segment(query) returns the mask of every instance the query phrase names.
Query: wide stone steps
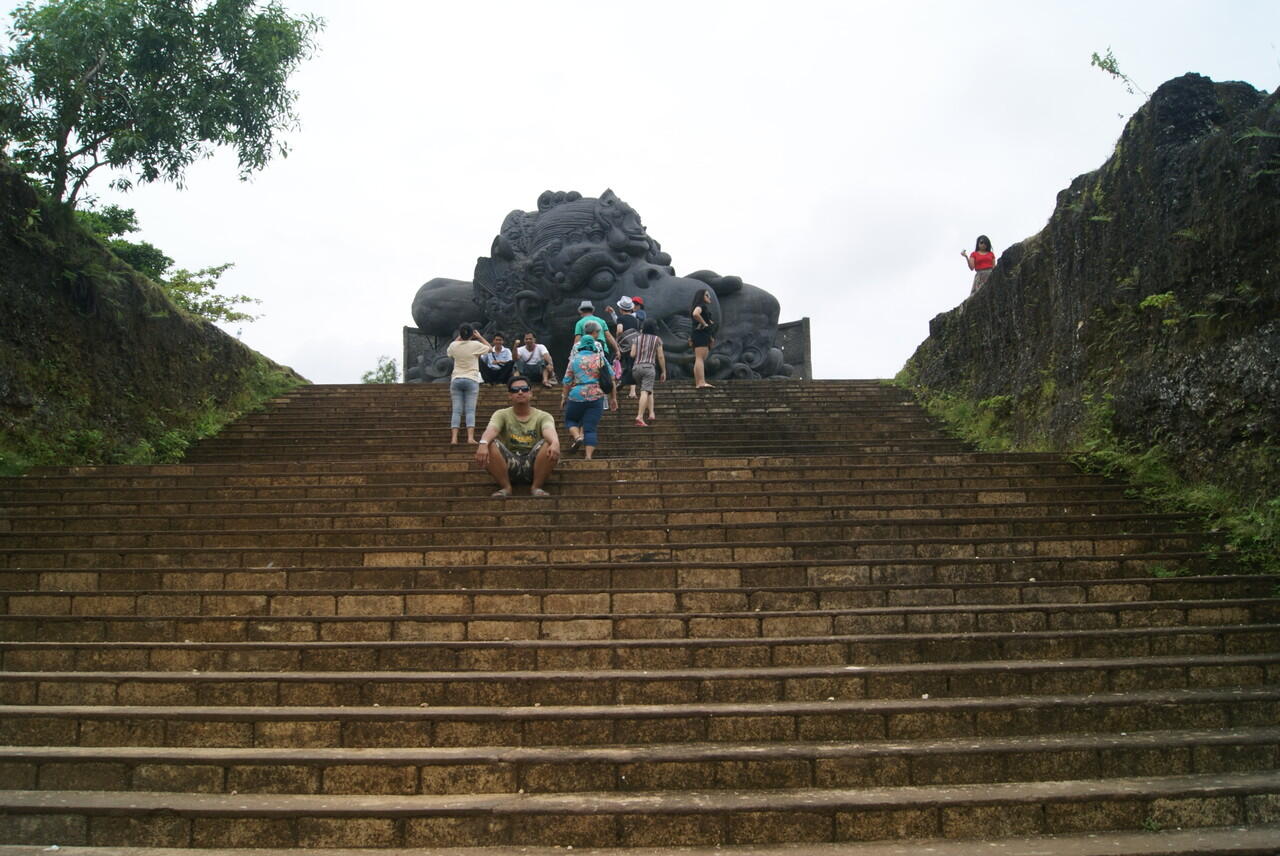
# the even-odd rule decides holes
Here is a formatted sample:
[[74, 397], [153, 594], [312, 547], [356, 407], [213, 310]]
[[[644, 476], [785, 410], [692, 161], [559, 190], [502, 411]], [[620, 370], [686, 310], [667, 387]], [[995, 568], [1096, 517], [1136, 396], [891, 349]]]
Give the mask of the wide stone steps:
[[[64, 506], [47, 505], [47, 513], [10, 514], [0, 524], [0, 533], [94, 533], [324, 529], [437, 529], [449, 526], [489, 527], [504, 523], [514, 528], [531, 527], [608, 528], [639, 525], [746, 524], [764, 525], [808, 522], [977, 518], [984, 521], [1057, 522], [1060, 518], [1077, 519], [1136, 517], [1158, 519], [1130, 500], [1070, 501], [1002, 504], [999, 517], [982, 517], [982, 509], [969, 504], [936, 505], [930, 508], [908, 505], [871, 505], [859, 507], [795, 506], [781, 510], [764, 506], [739, 508], [727, 511], [716, 507], [643, 511], [621, 509], [587, 510], [566, 503], [542, 510], [525, 504], [508, 511], [504, 502], [493, 511], [459, 510], [444, 501], [436, 511], [390, 511], [346, 510], [334, 505], [324, 511], [297, 512], [291, 503], [245, 503], [238, 512], [213, 512], [197, 503], [181, 518], [162, 513], [162, 504], [124, 504], [100, 509], [97, 513], [69, 513]], [[1194, 517], [1160, 517], [1195, 522]]]
[[223, 672], [0, 672], [0, 703], [19, 705], [108, 705], [285, 706], [534, 705], [647, 705], [732, 702], [739, 703], [801, 702], [843, 699], [966, 698], [978, 691], [990, 696], [1059, 695], [1068, 692], [1120, 692], [1133, 689], [1181, 689], [1222, 686], [1251, 687], [1280, 683], [1280, 653], [1107, 660], [1057, 661], [1049, 665], [1020, 661], [902, 665], [755, 667], [748, 669], [633, 670], [472, 672], [307, 672], [303, 673]]
[[468, 747], [369, 749], [276, 748], [0, 747], [0, 764], [17, 790], [143, 791], [242, 794], [384, 794], [565, 793], [583, 790], [624, 793], [684, 790], [748, 790], [798, 788], [863, 788], [947, 785], [1021, 781], [1091, 779], [1107, 776], [1212, 774], [1250, 768], [1263, 770], [1276, 767], [1280, 752], [1280, 727], [1142, 732], [1119, 735], [1077, 735], [841, 743], [676, 744], [622, 747]]
[[[667, 466], [628, 465], [623, 462], [568, 459], [558, 474], [576, 483], [638, 484], [653, 487], [687, 483], [712, 484], [765, 480], [783, 485], [787, 482], [878, 480], [931, 478], [942, 479], [1058, 478], [1100, 486], [1104, 480], [1084, 476], [1065, 460], [1004, 456], [983, 458], [937, 454], [901, 455], [896, 462], [864, 455], [813, 461], [808, 459], [769, 466], [752, 466], [750, 456], [744, 459], [670, 459]], [[124, 488], [161, 488], [183, 486], [289, 485], [355, 485], [402, 484], [425, 477], [451, 482], [474, 480], [477, 470], [472, 460], [473, 445], [450, 460], [368, 462], [368, 466], [336, 468], [331, 462], [320, 462], [313, 468], [268, 464], [229, 471], [224, 465], [210, 464], [139, 468], [123, 472], [105, 468], [70, 468], [66, 471], [4, 481], [4, 501], [21, 498], [31, 489], [52, 490], [61, 487]]]
[[[756, 431], [708, 425], [698, 430], [676, 430], [655, 425], [643, 428], [633, 425], [633, 416], [611, 415], [601, 421], [601, 453], [611, 458], [646, 453], [699, 455], [708, 453], [767, 454], [816, 454], [837, 449], [893, 452], [915, 450], [951, 451], [960, 448], [954, 440], [941, 437], [923, 422], [918, 428], [886, 426], [884, 430], [852, 430], [836, 428], [821, 428], [806, 424], [762, 434]], [[297, 460], [370, 457], [384, 459], [430, 454], [437, 447], [429, 441], [423, 442], [420, 428], [408, 428], [391, 438], [323, 436], [323, 428], [317, 428], [309, 435], [302, 433], [273, 434], [271, 441], [255, 436], [206, 441], [187, 455], [190, 461], [198, 463], [239, 459], [256, 460]], [[561, 428], [561, 442], [567, 446], [568, 434]], [[438, 424], [448, 425], [447, 418]]]
[[1073, 630], [945, 633], [891, 633], [803, 637], [573, 640], [303, 641], [85, 641], [19, 641], [0, 643], [0, 668], [9, 671], [283, 671], [520, 670], [634, 670], [930, 663], [981, 661], [1265, 654], [1277, 649], [1275, 624], [1192, 625]]
[[3, 531], [14, 531], [17, 521], [33, 518], [45, 520], [82, 516], [139, 517], [166, 516], [172, 529], [184, 526], [190, 518], [213, 515], [275, 513], [295, 515], [448, 514], [448, 524], [508, 516], [550, 523], [556, 518], [539, 516], [564, 511], [596, 515], [618, 512], [648, 523], [673, 512], [706, 514], [709, 522], [742, 522], [785, 520], [808, 509], [823, 508], [835, 519], [855, 519], [891, 508], [903, 516], [940, 517], [939, 508], [968, 508], [972, 514], [1026, 515], [1028, 506], [1061, 507], [1064, 513], [1127, 513], [1141, 508], [1125, 498], [1121, 486], [1098, 487], [1087, 483], [1060, 482], [1049, 486], [862, 489], [815, 485], [812, 489], [740, 490], [725, 482], [710, 492], [666, 492], [640, 485], [617, 495], [605, 493], [593, 496], [589, 509], [571, 495], [537, 500], [517, 495], [503, 501], [475, 487], [464, 508], [457, 506], [457, 496], [427, 495], [431, 490], [403, 482], [389, 487], [316, 485], [273, 490], [268, 497], [255, 487], [220, 490], [224, 497], [175, 496], [179, 490], [166, 490], [162, 499], [151, 489], [44, 489], [6, 505], [6, 516], [0, 520]]
[[[845, 449], [817, 455], [763, 456], [658, 456], [595, 461], [567, 457], [561, 464], [573, 471], [595, 469], [610, 471], [618, 478], [656, 479], [654, 470], [683, 473], [684, 479], [693, 478], [721, 481], [734, 477], [743, 478], [762, 472], [805, 477], [835, 467], [945, 466], [959, 464], [1044, 464], [1061, 469], [1062, 456], [1044, 453], [980, 453], [969, 451], [853, 451]], [[338, 457], [327, 460], [283, 463], [239, 460], [233, 463], [192, 463], [126, 466], [42, 467], [22, 478], [0, 478], [0, 485], [25, 490], [37, 484], [100, 484], [108, 478], [113, 485], [129, 485], [128, 478], [184, 477], [183, 481], [247, 475], [383, 477], [392, 473], [416, 478], [439, 472], [475, 471], [472, 461], [475, 446], [459, 447], [424, 455], [389, 460], [345, 459]], [[1119, 483], [1077, 473], [1081, 481], [1101, 486]]]
[[[322, 418], [279, 419], [256, 425], [245, 423], [234, 425], [211, 442], [218, 447], [253, 440], [281, 442], [306, 438], [322, 441], [325, 430], [334, 429], [338, 442], [360, 440], [383, 441], [395, 444], [404, 441], [406, 435], [420, 435], [435, 429], [436, 436], [428, 439], [428, 446], [441, 443], [440, 429], [449, 427], [450, 416], [447, 411], [405, 417], [364, 413], [357, 419], [348, 414]], [[646, 437], [678, 436], [690, 440], [709, 439], [711, 434], [726, 427], [723, 420], [687, 417], [679, 421], [657, 419], [650, 425], [638, 426], [633, 423], [635, 411], [634, 407], [621, 411], [606, 411], [602, 417], [603, 424], [630, 440], [641, 440]], [[940, 438], [936, 428], [921, 414], [845, 411], [854, 420], [844, 426], [843, 436], [855, 442], [863, 438]], [[772, 415], [766, 410], [742, 408], [729, 434], [736, 439], [747, 439], [759, 433], [750, 430], [751, 420]], [[797, 426], [796, 436], [827, 441], [841, 434], [836, 425], [820, 424]]]
[[[353, 432], [348, 436], [320, 425], [300, 426], [286, 431], [266, 430], [227, 435], [205, 441], [200, 447], [202, 452], [232, 452], [248, 454], [299, 450], [312, 455], [327, 451], [330, 457], [340, 457], [343, 452], [362, 453], [374, 448], [384, 455], [403, 451], [408, 459], [440, 454], [444, 449], [418, 437], [421, 428], [393, 430], [383, 429]], [[811, 429], [796, 437], [784, 438], [793, 443], [793, 454], [805, 454], [803, 450], [837, 446], [847, 454], [859, 452], [869, 446], [895, 453], [956, 453], [964, 451], [963, 443], [940, 437], [926, 421], [899, 424], [887, 424], [878, 429]], [[756, 443], [776, 445], [779, 436], [761, 437], [753, 431], [727, 431], [713, 425], [697, 430], [676, 430], [654, 425], [643, 427], [621, 422], [629, 417], [614, 416], [605, 420], [603, 438], [612, 439], [616, 448], [654, 447], [665, 455], [677, 456], [703, 449], [715, 450], [727, 443], [735, 449]], [[466, 444], [460, 443], [454, 452], [462, 453]], [[203, 454], [192, 462], [203, 462], [209, 459]], [[570, 436], [560, 428], [562, 441]]]
[[748, 543], [771, 544], [823, 540], [977, 538], [990, 537], [1013, 538], [1030, 534], [1089, 536], [1177, 531], [1197, 521], [1190, 514], [1055, 515], [1007, 518], [1002, 515], [975, 515], [971, 509], [969, 515], [947, 517], [887, 516], [876, 519], [832, 519], [829, 512], [821, 512], [807, 519], [793, 514], [789, 520], [715, 523], [686, 514], [645, 523], [625, 519], [600, 525], [585, 519], [530, 523], [502, 521], [499, 525], [453, 519], [447, 529], [431, 519], [422, 520], [410, 515], [389, 520], [387, 525], [352, 526], [350, 520], [329, 520], [330, 525], [261, 526], [261, 521], [248, 521], [249, 526], [236, 525], [238, 521], [219, 519], [205, 521], [207, 528], [79, 530], [66, 532], [36, 531], [0, 531], [0, 550], [93, 547], [219, 547], [245, 545], [316, 547], [340, 544], [351, 547], [379, 546], [485, 544], [504, 543], [508, 536], [528, 545], [618, 544], [631, 542], [670, 543]]
[[[824, 469], [835, 466], [941, 466], [953, 464], [1046, 464], [1052, 466], [1063, 464], [1062, 456], [1053, 453], [977, 452], [958, 446], [957, 450], [923, 449], [892, 451], [839, 448], [816, 454], [770, 455], [766, 456], [709, 454], [703, 456], [659, 455], [592, 461], [567, 456], [561, 464], [573, 470], [603, 469], [625, 478], [632, 472], [678, 471], [695, 476], [701, 470], [723, 481], [725, 474], [747, 476], [757, 471], [803, 475], [815, 468]], [[41, 467], [20, 478], [10, 477], [0, 478], [0, 486], [26, 488], [38, 483], [56, 483], [57, 479], [74, 477], [77, 483], [105, 479], [160, 476], [205, 476], [257, 474], [306, 475], [359, 475], [394, 472], [417, 475], [470, 469], [475, 446], [431, 448], [427, 453], [397, 459], [375, 460], [335, 456], [327, 460], [278, 462], [242, 461], [223, 463], [180, 463], [144, 465]], [[1080, 480], [1099, 485], [1117, 485], [1121, 483], [1078, 473]]]
[[[448, 566], [341, 566], [281, 568], [138, 568], [107, 566], [87, 569], [31, 568], [0, 569], [0, 577], [11, 591], [33, 592], [221, 590], [231, 592], [269, 588], [291, 592], [326, 588], [377, 591], [390, 589], [461, 590], [554, 589], [579, 592], [586, 586], [626, 595], [656, 589], [701, 589], [719, 587], [768, 588], [874, 586], [986, 585], [1023, 582], [1044, 584], [1124, 581], [1144, 574], [1167, 578], [1212, 570], [1218, 561], [1211, 552], [1161, 552], [1111, 557], [1038, 556], [899, 559], [769, 561], [765, 562], [699, 561], [696, 565], [674, 562], [457, 564]], [[1179, 582], [1180, 590], [1200, 592], [1193, 596], [1214, 598], [1223, 580]], [[1157, 581], [1151, 591], [1165, 591]]]
[[0, 725], [0, 737], [6, 745], [105, 746], [344, 747], [348, 748], [498, 746], [603, 746], [666, 743], [902, 740], [1255, 727], [1273, 727], [1280, 719], [1280, 685], [1213, 688], [1130, 690], [1106, 693], [886, 699], [844, 699], [761, 702], [692, 702], [659, 704], [438, 706], [420, 702], [410, 706], [58, 705], [8, 705]]
[[[1280, 782], [1268, 773], [1223, 773], [1202, 775], [926, 787], [616, 794], [605, 793], [402, 796], [257, 795], [250, 801], [240, 796], [132, 792], [125, 794], [53, 791], [13, 792], [0, 802], [9, 819], [75, 844], [224, 847], [263, 845], [289, 847], [389, 847], [454, 845], [458, 843], [639, 847], [684, 844], [860, 841], [891, 836], [959, 838], [1075, 832], [1096, 827], [1100, 820], [1114, 826], [1139, 826], [1150, 817], [1157, 826], [1191, 827], [1257, 823], [1273, 818]], [[69, 814], [83, 823], [66, 825]]]
[[[1062, 856], [1185, 856], [1189, 853], [1211, 853], [1220, 856], [1274, 856], [1273, 838], [1280, 833], [1280, 825], [1262, 823], [1249, 826], [1176, 828], [1146, 831], [1013, 836], [984, 842], [983, 852], [997, 856], [1045, 856], [1048, 852]], [[577, 847], [575, 856], [616, 856], [635, 851], [660, 856], [676, 853], [688, 856], [793, 856], [798, 851], [795, 844], [783, 842], [774, 844], [714, 845], [647, 848]], [[397, 852], [406, 856], [563, 856], [564, 846], [499, 845], [482, 847], [397, 847]], [[806, 856], [913, 856], [920, 852], [920, 843], [873, 842], [809, 843], [802, 845]], [[61, 846], [60, 856], [194, 856], [203, 851], [186, 847], [119, 847]], [[974, 843], [966, 839], [950, 840], [934, 838], [928, 842], [930, 856], [972, 856]], [[38, 845], [0, 845], [0, 856], [43, 856], [46, 849]], [[324, 856], [367, 856], [368, 848], [329, 847], [311, 850]], [[297, 856], [297, 848], [254, 847], [251, 856]], [[56, 823], [40, 828], [55, 836], [69, 831], [69, 827]]]
[[438, 616], [410, 613], [390, 615], [371, 610], [349, 615], [269, 615], [258, 597], [206, 597], [211, 613], [138, 615], [127, 612], [132, 603], [94, 604], [103, 610], [120, 609], [120, 614], [70, 616], [47, 612], [40, 600], [20, 606], [34, 611], [0, 618], [7, 638], [26, 641], [227, 641], [246, 638], [255, 641], [499, 641], [544, 639], [570, 641], [617, 639], [747, 639], [804, 636], [834, 636], [918, 632], [1000, 632], [1216, 625], [1224, 623], [1259, 624], [1276, 619], [1272, 600], [1131, 603], [1123, 606], [1084, 604], [1027, 606], [909, 607], [781, 613], [630, 614]]
[[[901, 392], [866, 382], [742, 383], [707, 391], [664, 385], [654, 427], [633, 426], [634, 401], [604, 418], [601, 461], [566, 455], [545, 499], [495, 500], [467, 445], [447, 445], [448, 397], [443, 385], [300, 389], [167, 466], [48, 468], [0, 483], [0, 780], [0, 856], [28, 856], [5, 842], [92, 856], [181, 856], [269, 848], [347, 856], [342, 847], [495, 856], [566, 848], [704, 848], [747, 854], [944, 852], [1045, 853], [1244, 852], [1280, 828], [1280, 612], [1273, 578], [1226, 573], [1229, 547], [1187, 515], [1152, 512], [1113, 481], [1083, 474], [1059, 455], [974, 452], [936, 429]], [[508, 399], [501, 388], [483, 389], [478, 422]]]
[[220, 536], [221, 543], [175, 544], [169, 547], [121, 547], [82, 545], [71, 549], [45, 548], [13, 548], [5, 551], [8, 569], [89, 569], [97, 567], [162, 568], [248, 568], [351, 566], [382, 567], [565, 563], [589, 564], [670, 562], [693, 566], [714, 562], [802, 561], [808, 559], [837, 559], [841, 560], [981, 557], [1082, 556], [1118, 558], [1134, 554], [1201, 551], [1219, 539], [1203, 533], [1156, 532], [1006, 537], [865, 538], [855, 541], [817, 539], [776, 544], [747, 542], [715, 542], [692, 544], [665, 540], [631, 541], [629, 532], [620, 543], [602, 546], [545, 545], [516, 548], [482, 541], [472, 536], [458, 544], [426, 545], [408, 535], [399, 541], [389, 532], [380, 544], [353, 547], [342, 543], [296, 544], [289, 533], [274, 533], [258, 545], [246, 545], [243, 538], [233, 534]]
[[[489, 486], [477, 482], [476, 473], [460, 473], [454, 478], [370, 481], [338, 477], [313, 481], [302, 477], [246, 477], [223, 484], [60, 486], [35, 487], [25, 496], [0, 500], [19, 509], [30, 503], [66, 502], [70, 503], [179, 502], [210, 500], [242, 501], [256, 499], [296, 500], [311, 499], [383, 500], [404, 499], [415, 500], [444, 497], [473, 501], [490, 498]], [[1029, 476], [1015, 475], [990, 477], [953, 474], [945, 477], [922, 475], [904, 477], [814, 478], [807, 497], [849, 494], [874, 495], [934, 490], [961, 491], [1003, 495], [1014, 501], [1031, 491], [1041, 489], [1089, 497], [1099, 496], [1096, 487], [1070, 474]], [[602, 507], [632, 507], [643, 504], [648, 495], [660, 490], [706, 502], [708, 493], [756, 498], [784, 493], [794, 499], [800, 482], [796, 479], [740, 481], [732, 485], [679, 481], [659, 485], [641, 481], [622, 481], [586, 469], [557, 480], [557, 488], [572, 495], [580, 493], [604, 494], [612, 490], [616, 496], [602, 495], [592, 501]], [[530, 498], [517, 493], [510, 505], [515, 509]]]
[[[771, 585], [736, 578], [719, 586], [694, 582], [689, 574], [675, 587], [593, 589], [567, 578], [569, 586], [488, 588], [479, 586], [432, 587], [414, 584], [416, 571], [408, 568], [385, 573], [363, 569], [358, 578], [344, 571], [265, 572], [264, 576], [246, 575], [239, 586], [210, 586], [206, 572], [177, 573], [167, 577], [123, 571], [62, 572], [16, 571], [0, 573], [0, 579], [26, 584], [4, 590], [17, 598], [47, 591], [74, 598], [76, 592], [105, 592], [146, 597], [181, 592], [199, 597], [202, 588], [214, 594], [252, 592], [269, 582], [268, 596], [299, 594], [309, 597], [336, 597], [385, 591], [417, 598], [411, 604], [428, 614], [460, 614], [484, 612], [566, 613], [585, 610], [622, 613], [724, 610], [769, 610], [963, 604], [1033, 604], [1269, 597], [1275, 586], [1270, 576], [1197, 577], [1181, 576], [1058, 580], [1029, 577], [984, 583], [918, 579], [915, 583], [889, 582]], [[336, 599], [324, 613], [339, 615]]]

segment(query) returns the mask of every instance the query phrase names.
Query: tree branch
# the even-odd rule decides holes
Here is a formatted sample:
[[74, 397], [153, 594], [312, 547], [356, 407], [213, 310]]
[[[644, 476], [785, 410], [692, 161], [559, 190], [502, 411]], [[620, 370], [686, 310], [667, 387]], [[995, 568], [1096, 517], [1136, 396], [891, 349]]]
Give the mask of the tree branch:
[[101, 69], [107, 58], [107, 54], [105, 50], [101, 52], [97, 61], [76, 84], [76, 89], [82, 89]]
[[79, 191], [83, 188], [92, 172], [103, 166], [107, 165], [106, 162], [99, 161], [95, 155], [94, 162], [91, 166], [78, 176], [67, 199], [70, 206], [74, 208]]
[[110, 139], [122, 129], [114, 129], [89, 142], [80, 148], [72, 152], [67, 153], [65, 157], [70, 161], [88, 154], [94, 151], [103, 143]]

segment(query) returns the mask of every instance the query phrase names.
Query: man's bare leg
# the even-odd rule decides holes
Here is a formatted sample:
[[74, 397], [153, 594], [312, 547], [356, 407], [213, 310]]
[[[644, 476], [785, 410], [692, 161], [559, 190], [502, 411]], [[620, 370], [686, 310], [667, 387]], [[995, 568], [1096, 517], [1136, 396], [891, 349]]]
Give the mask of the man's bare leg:
[[536, 490], [540, 489], [554, 470], [558, 460], [553, 460], [550, 446], [543, 445], [534, 461], [531, 490]]
[[509, 474], [507, 461], [501, 452], [494, 446], [490, 446], [491, 450], [486, 462], [486, 469], [502, 490], [509, 494], [513, 491]]

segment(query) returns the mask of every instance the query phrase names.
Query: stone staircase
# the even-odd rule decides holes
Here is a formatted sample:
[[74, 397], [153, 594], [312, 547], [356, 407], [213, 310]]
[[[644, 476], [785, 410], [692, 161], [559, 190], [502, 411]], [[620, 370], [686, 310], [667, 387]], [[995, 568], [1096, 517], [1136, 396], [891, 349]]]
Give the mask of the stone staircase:
[[[544, 499], [495, 500], [468, 447], [447, 446], [448, 396], [444, 386], [303, 387], [196, 447], [181, 466], [50, 469], [0, 483], [0, 853], [142, 853], [280, 849], [535, 853], [551, 847], [853, 854], [1280, 853], [1280, 614], [1275, 578], [1226, 574], [1218, 537], [1184, 515], [1152, 513], [1116, 483], [1082, 473], [1054, 454], [979, 454], [943, 434], [905, 394], [872, 381], [742, 382], [714, 390], [661, 387], [657, 423], [634, 427], [634, 403], [604, 417], [599, 460], [566, 456]], [[480, 424], [507, 396], [489, 387], [481, 393]], [[541, 402], [558, 416], [558, 392]]]

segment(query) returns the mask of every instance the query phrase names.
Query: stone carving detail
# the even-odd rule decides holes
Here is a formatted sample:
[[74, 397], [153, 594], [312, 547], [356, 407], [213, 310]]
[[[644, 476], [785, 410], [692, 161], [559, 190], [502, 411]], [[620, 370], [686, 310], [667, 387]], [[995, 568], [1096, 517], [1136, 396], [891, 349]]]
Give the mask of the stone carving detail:
[[407, 378], [417, 381], [447, 378], [451, 364], [442, 352], [459, 323], [471, 322], [487, 333], [498, 331], [510, 337], [532, 330], [551, 351], [560, 368], [571, 346], [579, 301], [592, 299], [599, 315], [624, 296], [642, 296], [648, 317], [657, 321], [666, 351], [670, 377], [690, 376], [694, 357], [688, 343], [690, 309], [696, 292], [707, 286], [713, 291], [713, 315], [719, 323], [715, 346], [708, 359], [708, 378], [800, 377], [805, 374], [803, 365], [788, 365], [777, 342], [779, 304], [771, 294], [738, 278], [704, 270], [678, 277], [666, 252], [648, 235], [637, 212], [608, 189], [598, 198], [583, 197], [579, 192], [545, 192], [539, 197], [536, 212], [514, 211], [507, 215], [488, 255], [477, 260], [473, 281], [438, 278], [425, 283], [416, 294], [411, 311], [418, 328], [416, 354], [406, 354]]

